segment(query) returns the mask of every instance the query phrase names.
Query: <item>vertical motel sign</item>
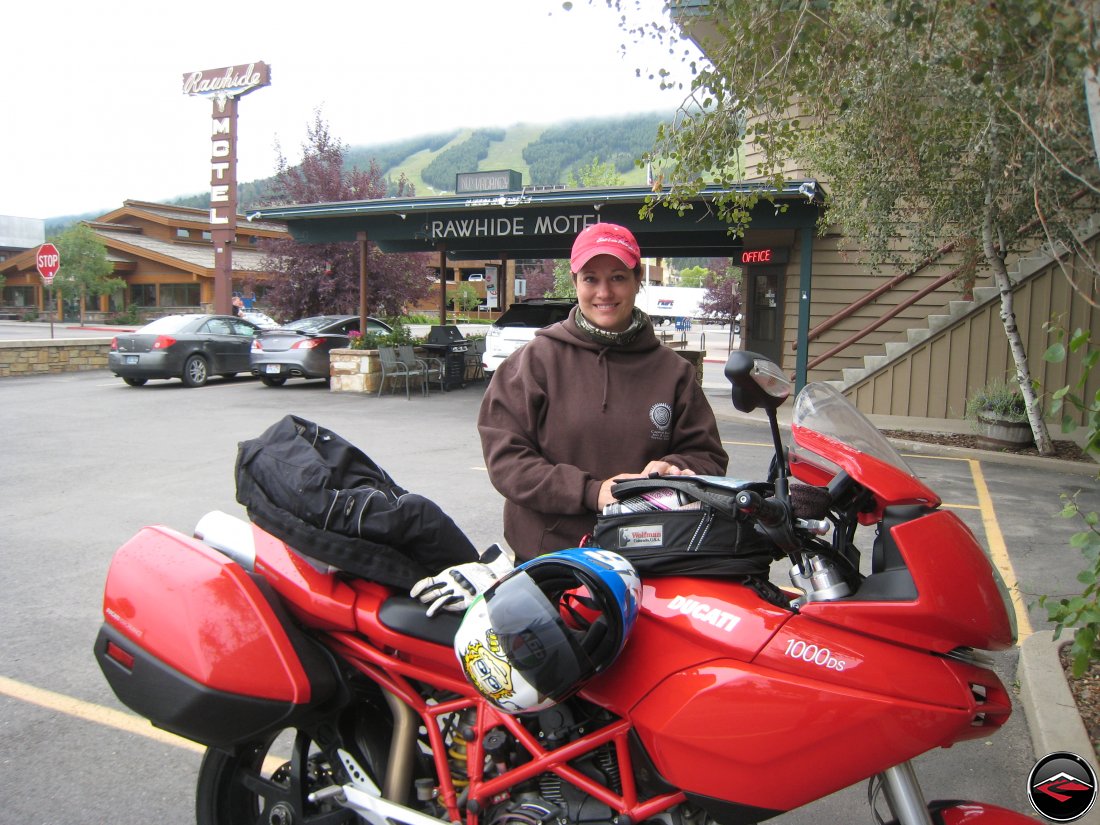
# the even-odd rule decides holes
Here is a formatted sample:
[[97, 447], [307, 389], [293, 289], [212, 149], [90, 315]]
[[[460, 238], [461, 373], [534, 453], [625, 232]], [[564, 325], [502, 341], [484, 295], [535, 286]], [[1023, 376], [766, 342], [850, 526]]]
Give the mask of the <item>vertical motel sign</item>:
[[215, 252], [214, 311], [228, 315], [231, 311], [232, 271], [232, 246], [235, 241], [237, 208], [236, 142], [237, 138], [237, 103], [239, 98], [254, 90], [270, 84], [270, 67], [265, 63], [259, 62], [183, 74], [183, 94], [212, 98], [211, 170], [210, 211], [211, 232]]

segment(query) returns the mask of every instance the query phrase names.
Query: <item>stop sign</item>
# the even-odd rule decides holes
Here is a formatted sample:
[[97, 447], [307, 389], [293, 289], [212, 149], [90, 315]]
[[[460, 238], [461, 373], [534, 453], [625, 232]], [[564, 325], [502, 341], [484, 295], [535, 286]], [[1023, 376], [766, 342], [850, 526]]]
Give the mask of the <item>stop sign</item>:
[[59, 252], [54, 244], [50, 243], [44, 243], [40, 247], [36, 256], [36, 266], [38, 272], [47, 284], [51, 283], [54, 277], [60, 268], [60, 257]]

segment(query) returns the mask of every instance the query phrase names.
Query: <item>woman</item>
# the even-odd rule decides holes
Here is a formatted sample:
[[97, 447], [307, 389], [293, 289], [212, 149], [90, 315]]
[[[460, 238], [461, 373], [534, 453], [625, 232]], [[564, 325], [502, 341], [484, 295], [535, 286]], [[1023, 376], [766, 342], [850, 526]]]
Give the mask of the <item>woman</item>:
[[566, 320], [539, 331], [533, 341], [505, 360], [495, 373], [481, 406], [478, 427], [491, 482], [504, 497], [504, 536], [519, 560], [576, 545], [594, 527], [597, 512], [615, 500], [609, 491], [615, 480], [658, 474], [724, 474], [728, 460], [720, 442], [714, 415], [696, 380], [696, 367], [657, 340], [648, 317], [634, 306], [641, 283], [640, 249], [632, 233], [622, 226], [598, 222], [579, 233], [572, 248], [571, 265], [579, 303]]

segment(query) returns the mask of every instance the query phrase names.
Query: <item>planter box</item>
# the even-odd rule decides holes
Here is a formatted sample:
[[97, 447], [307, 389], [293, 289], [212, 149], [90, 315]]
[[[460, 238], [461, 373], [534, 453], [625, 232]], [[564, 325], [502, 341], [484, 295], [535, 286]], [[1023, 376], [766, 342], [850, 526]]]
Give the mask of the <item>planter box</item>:
[[988, 449], [1000, 450], [1005, 449], [1017, 449], [1030, 445], [1033, 441], [1033, 434], [1029, 422], [1007, 421], [985, 412], [978, 412], [977, 416], [976, 429], [978, 439], [981, 444]]
[[330, 352], [330, 390], [334, 392], [377, 393], [381, 382], [381, 368], [377, 350], [335, 349]]

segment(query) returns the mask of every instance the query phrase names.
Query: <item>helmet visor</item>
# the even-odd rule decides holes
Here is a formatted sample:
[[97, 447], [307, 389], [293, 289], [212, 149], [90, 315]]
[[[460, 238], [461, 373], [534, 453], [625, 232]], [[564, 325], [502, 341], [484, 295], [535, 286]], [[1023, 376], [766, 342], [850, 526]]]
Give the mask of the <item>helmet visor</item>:
[[544, 593], [526, 573], [519, 572], [496, 584], [484, 597], [490, 623], [509, 663], [543, 696], [556, 700], [566, 697], [594, 672], [594, 667], [575, 636], [581, 632], [567, 627], [557, 607], [549, 601]]

